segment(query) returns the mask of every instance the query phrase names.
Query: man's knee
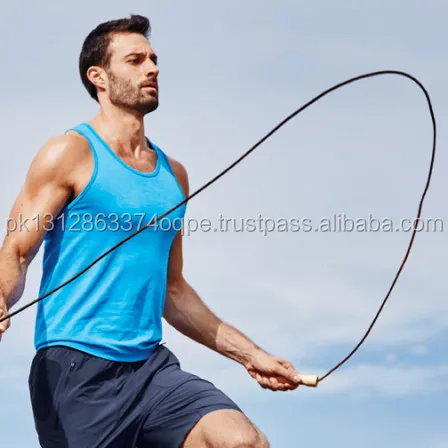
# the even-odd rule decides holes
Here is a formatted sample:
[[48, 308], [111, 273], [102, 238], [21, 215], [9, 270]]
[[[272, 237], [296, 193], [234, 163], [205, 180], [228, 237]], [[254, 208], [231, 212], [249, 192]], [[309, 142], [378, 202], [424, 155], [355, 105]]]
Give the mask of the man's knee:
[[[223, 440], [209, 440], [210, 446], [222, 446], [228, 448], [271, 448], [266, 437], [260, 430], [250, 423], [247, 423], [246, 425], [235, 428], [223, 428]], [[216, 445], [212, 444], [216, 442]]]
[[256, 426], [252, 424], [248, 418], [238, 411], [230, 410], [225, 410], [210, 413], [201, 419], [201, 420], [191, 432], [184, 445], [185, 448], [218, 446], [228, 448], [269, 448], [270, 445], [266, 437]]
[[233, 434], [229, 434], [228, 447], [231, 448], [270, 448], [269, 442], [264, 434], [255, 427], [256, 426], [251, 425], [243, 431], [235, 432]]
[[258, 444], [255, 446], [262, 448], [270, 448], [270, 444], [267, 438], [261, 431], [257, 430], [258, 434], [258, 437], [256, 443]]

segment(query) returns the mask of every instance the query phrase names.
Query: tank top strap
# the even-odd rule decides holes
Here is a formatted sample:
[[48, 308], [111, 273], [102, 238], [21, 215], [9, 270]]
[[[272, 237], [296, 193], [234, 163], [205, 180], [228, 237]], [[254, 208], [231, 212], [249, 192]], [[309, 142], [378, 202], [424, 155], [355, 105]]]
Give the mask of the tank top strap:
[[172, 168], [167, 155], [164, 151], [150, 140], [147, 137], [147, 140], [151, 147], [155, 150], [160, 161], [161, 166], [163, 166], [166, 171], [171, 175], [180, 191], [182, 196], [182, 201], [185, 197], [184, 192], [182, 187], [179, 182]]
[[[85, 137], [89, 143], [90, 147], [94, 152], [94, 154], [97, 158], [99, 152], [102, 152], [97, 149], [105, 147], [105, 143], [92, 128], [88, 123], [83, 122], [66, 130], [65, 132], [74, 131]], [[149, 146], [154, 149], [158, 158], [163, 166], [173, 175], [174, 175], [167, 157], [163, 150], [153, 142], [147, 137], [146, 138]], [[105, 150], [110, 156], [109, 149]]]
[[87, 123], [83, 122], [66, 130], [65, 133], [70, 131], [74, 131], [86, 138], [92, 151], [93, 151], [97, 159], [99, 154], [98, 149], [102, 147], [101, 143], [95, 133]]
[[146, 138], [146, 139], [150, 147], [154, 149], [157, 155], [157, 156], [160, 160], [161, 165], [170, 172], [174, 175], [167, 157], [163, 150], [147, 137]]

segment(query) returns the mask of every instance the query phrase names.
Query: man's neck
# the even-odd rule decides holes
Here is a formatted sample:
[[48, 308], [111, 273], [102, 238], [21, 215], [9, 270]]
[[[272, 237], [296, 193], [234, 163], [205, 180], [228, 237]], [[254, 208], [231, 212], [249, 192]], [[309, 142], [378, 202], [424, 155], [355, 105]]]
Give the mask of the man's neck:
[[99, 131], [107, 142], [114, 146], [117, 151], [129, 154], [131, 153], [137, 156], [142, 151], [146, 150], [148, 146], [145, 136], [145, 131], [143, 117], [138, 114], [126, 111], [122, 109], [106, 109], [102, 108], [95, 118], [89, 123]]

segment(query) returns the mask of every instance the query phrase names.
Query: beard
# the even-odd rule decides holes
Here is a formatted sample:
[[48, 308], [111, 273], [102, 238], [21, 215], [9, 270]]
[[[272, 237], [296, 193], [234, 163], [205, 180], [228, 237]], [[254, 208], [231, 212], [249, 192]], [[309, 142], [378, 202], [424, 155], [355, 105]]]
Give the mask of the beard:
[[157, 109], [159, 103], [158, 98], [158, 91], [156, 95], [145, 94], [139, 87], [133, 86], [131, 82], [128, 80], [123, 79], [116, 76], [111, 72], [108, 73], [110, 81], [110, 89], [109, 98], [112, 104], [116, 106], [136, 111], [144, 115], [145, 115]]

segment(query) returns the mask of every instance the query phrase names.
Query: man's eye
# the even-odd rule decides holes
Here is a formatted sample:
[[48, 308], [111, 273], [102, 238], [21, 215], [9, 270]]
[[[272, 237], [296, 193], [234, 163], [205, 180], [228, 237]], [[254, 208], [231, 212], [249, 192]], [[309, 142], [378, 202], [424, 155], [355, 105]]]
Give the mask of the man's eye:
[[137, 63], [138, 61], [138, 59], [134, 58], [132, 59], [130, 59], [129, 62], [133, 64]]

